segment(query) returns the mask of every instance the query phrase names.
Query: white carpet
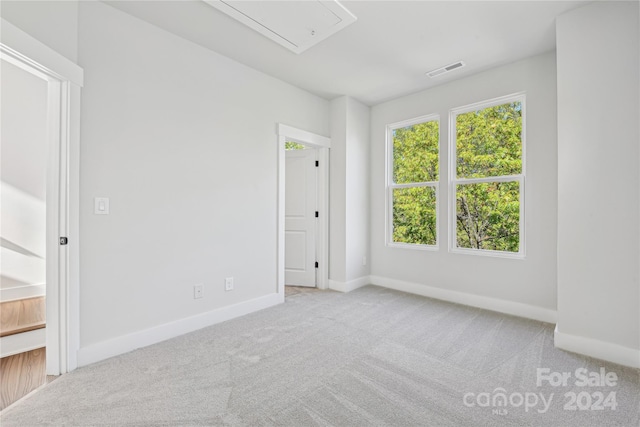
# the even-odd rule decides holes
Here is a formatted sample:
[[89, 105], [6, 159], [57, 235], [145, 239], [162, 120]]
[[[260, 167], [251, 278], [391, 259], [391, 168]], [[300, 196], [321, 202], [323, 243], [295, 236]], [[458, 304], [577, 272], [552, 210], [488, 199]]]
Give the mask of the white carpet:
[[[640, 426], [640, 372], [554, 349], [552, 325], [530, 321], [372, 286], [344, 294], [328, 291], [299, 293], [289, 296], [284, 304], [76, 370], [1, 414], [1, 426], [72, 425], [76, 426], [209, 425], [251, 426], [486, 426], [500, 425], [581, 426]], [[575, 370], [582, 368], [598, 376], [601, 368], [616, 375], [615, 385], [581, 386]], [[547, 368], [549, 374], [570, 373], [566, 385], [537, 384], [537, 368]], [[574, 392], [577, 403], [570, 404]]]

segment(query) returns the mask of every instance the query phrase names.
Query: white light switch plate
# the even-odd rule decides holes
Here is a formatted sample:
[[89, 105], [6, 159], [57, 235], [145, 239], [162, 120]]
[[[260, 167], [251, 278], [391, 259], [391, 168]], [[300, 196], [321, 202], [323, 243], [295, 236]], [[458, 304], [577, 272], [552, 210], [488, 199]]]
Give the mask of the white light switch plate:
[[96, 197], [94, 200], [94, 212], [95, 214], [104, 215], [108, 215], [109, 213], [109, 198], [102, 198]]

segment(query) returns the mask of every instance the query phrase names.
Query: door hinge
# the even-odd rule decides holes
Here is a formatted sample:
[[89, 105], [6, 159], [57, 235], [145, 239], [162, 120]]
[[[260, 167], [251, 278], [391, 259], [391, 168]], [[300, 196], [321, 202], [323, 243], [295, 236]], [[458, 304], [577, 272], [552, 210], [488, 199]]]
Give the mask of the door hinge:
[[315, 217], [318, 218], [319, 216], [319, 212], [317, 211], [315, 211]]
[[61, 246], [67, 245], [68, 243], [68, 238], [66, 237], [60, 237], [59, 241]]
[[315, 264], [315, 268], [319, 268], [319, 264], [316, 260]]
[[315, 162], [315, 166], [318, 167], [319, 167], [319, 162], [317, 159]]

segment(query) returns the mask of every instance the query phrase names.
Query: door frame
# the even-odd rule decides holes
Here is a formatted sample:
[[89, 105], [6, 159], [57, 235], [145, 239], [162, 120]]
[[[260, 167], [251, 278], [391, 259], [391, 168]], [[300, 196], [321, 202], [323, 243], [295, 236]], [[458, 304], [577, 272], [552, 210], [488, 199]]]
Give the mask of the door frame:
[[[74, 370], [77, 366], [77, 354], [79, 347], [79, 196], [80, 99], [80, 93], [83, 82], [83, 70], [74, 63], [2, 18], [1, 25], [0, 58], [17, 66], [47, 81], [48, 90], [47, 109], [47, 145], [50, 151], [47, 168], [47, 194], [46, 198], [47, 222], [46, 264], [47, 268], [46, 299], [46, 375], [58, 375]], [[61, 246], [58, 239], [63, 236], [68, 238], [68, 245]]]
[[318, 263], [316, 285], [318, 289], [328, 289], [329, 257], [329, 154], [332, 139], [287, 125], [277, 123], [278, 148], [277, 233], [277, 292], [280, 296], [282, 302], [284, 301], [285, 263], [285, 156], [285, 145], [287, 141], [297, 142], [311, 147], [318, 150], [319, 165], [318, 170], [318, 212], [319, 212], [316, 244], [317, 248], [316, 255]]

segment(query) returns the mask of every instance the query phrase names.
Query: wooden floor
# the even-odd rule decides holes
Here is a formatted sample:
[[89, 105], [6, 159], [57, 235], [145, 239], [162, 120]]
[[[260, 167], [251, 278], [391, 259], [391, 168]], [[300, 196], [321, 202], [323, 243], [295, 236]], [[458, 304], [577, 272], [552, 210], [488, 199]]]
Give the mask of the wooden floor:
[[[46, 352], [44, 347], [6, 357], [0, 359], [0, 411], [42, 385], [46, 382]], [[5, 337], [46, 327], [46, 305], [44, 296], [4, 302], [0, 303], [0, 337]]]
[[16, 334], [17, 333], [26, 332], [37, 329], [44, 328], [46, 324], [46, 310], [45, 297], [41, 296], [0, 303], [0, 337]]
[[46, 352], [45, 348], [41, 348], [0, 359], [0, 411], [42, 385], [46, 382]]

